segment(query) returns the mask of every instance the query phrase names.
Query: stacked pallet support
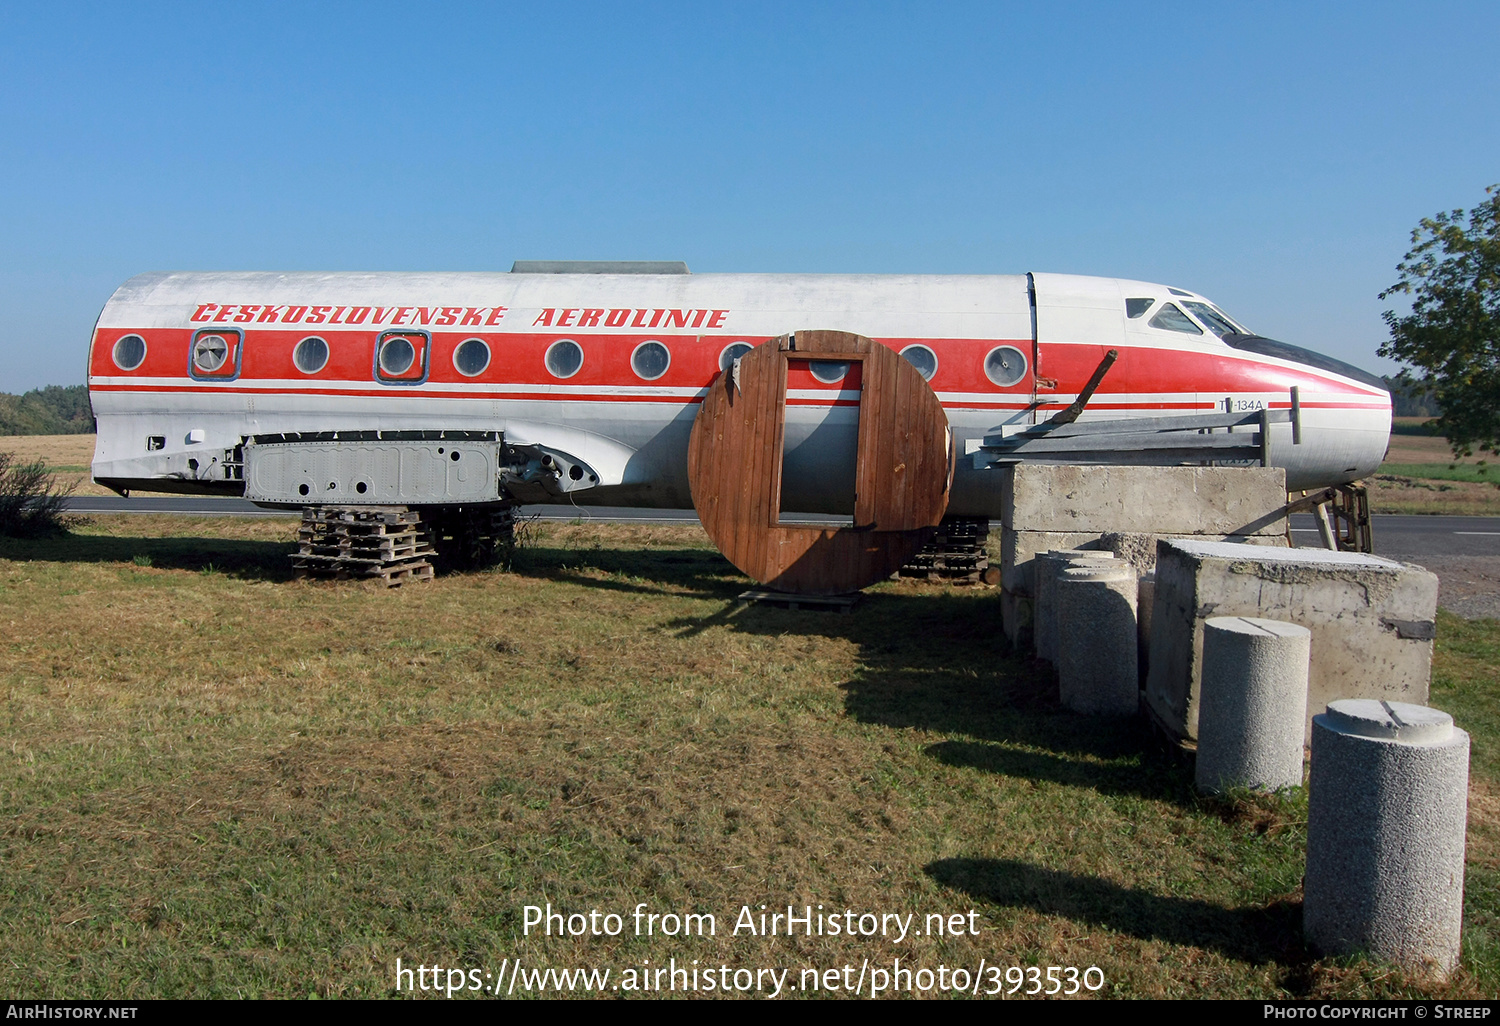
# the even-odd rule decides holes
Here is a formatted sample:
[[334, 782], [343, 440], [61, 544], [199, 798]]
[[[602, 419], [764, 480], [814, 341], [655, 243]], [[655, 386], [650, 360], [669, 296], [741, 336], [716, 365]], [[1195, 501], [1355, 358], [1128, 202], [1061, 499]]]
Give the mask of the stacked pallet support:
[[900, 569], [899, 577], [929, 580], [942, 580], [963, 583], [995, 583], [989, 580], [990, 569], [986, 545], [990, 522], [983, 518], [945, 517], [929, 542]]
[[298, 550], [292, 559], [299, 578], [352, 579], [379, 580], [391, 588], [414, 580], [429, 580], [435, 575], [430, 558], [434, 553], [427, 528], [422, 523], [420, 513], [403, 506], [381, 507], [324, 506], [304, 508]]
[[477, 569], [498, 563], [508, 568], [515, 546], [515, 507], [509, 503], [488, 503], [450, 507], [435, 507], [426, 509], [425, 518], [431, 528], [432, 544], [436, 549], [443, 569]]

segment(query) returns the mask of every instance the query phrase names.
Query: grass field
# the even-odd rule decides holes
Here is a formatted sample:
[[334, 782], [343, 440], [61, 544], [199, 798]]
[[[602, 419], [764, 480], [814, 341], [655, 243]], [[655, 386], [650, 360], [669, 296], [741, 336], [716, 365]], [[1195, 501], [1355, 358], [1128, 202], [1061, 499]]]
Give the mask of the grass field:
[[[290, 522], [103, 517], [68, 539], [0, 543], [4, 754], [0, 791], [0, 912], [7, 926], [0, 989], [17, 997], [390, 995], [396, 962], [485, 970], [517, 957], [528, 967], [623, 969], [679, 963], [793, 970], [871, 966], [1098, 966], [1106, 997], [1489, 995], [1500, 993], [1499, 624], [1441, 618], [1433, 699], [1475, 734], [1464, 970], [1438, 987], [1362, 961], [1315, 959], [1301, 945], [1299, 927], [1305, 808], [1301, 798], [1209, 803], [1194, 798], [1189, 771], [1135, 729], [1063, 713], [1050, 675], [1011, 654], [1000, 637], [996, 591], [907, 583], [878, 585], [851, 616], [736, 607], [744, 584], [696, 528], [536, 525], [512, 572], [452, 576], [394, 591], [289, 580]], [[733, 935], [738, 911], [762, 905], [887, 914], [960, 915], [965, 932], [894, 939]], [[524, 936], [524, 905], [626, 915], [620, 937]], [[714, 914], [716, 936], [633, 936], [628, 914], [643, 902], [649, 912]]]
[[41, 436], [0, 436], [0, 452], [12, 453], [19, 461], [28, 462], [40, 459], [45, 461], [61, 487], [71, 487], [76, 496], [110, 496], [114, 493], [92, 482], [90, 468], [93, 456], [96, 436], [91, 434]]
[[1372, 512], [1402, 514], [1500, 515], [1500, 469], [1496, 469], [1493, 455], [1485, 462], [1486, 453], [1455, 460], [1446, 438], [1429, 434], [1423, 427], [1424, 418], [1396, 418], [1386, 460], [1377, 474], [1366, 480]]
[[[1494, 485], [1427, 477], [1427, 469], [1420, 478], [1387, 473], [1383, 467], [1382, 471], [1363, 481], [1369, 491], [1371, 511], [1376, 514], [1399, 514], [1487, 516], [1500, 516], [1500, 491]], [[1441, 471], [1443, 467], [1435, 465], [1430, 470]]]
[[1380, 467], [1380, 473], [1436, 481], [1456, 481], [1487, 484], [1493, 487], [1500, 483], [1500, 469], [1494, 464], [1461, 463], [1453, 464], [1404, 464], [1388, 461]]

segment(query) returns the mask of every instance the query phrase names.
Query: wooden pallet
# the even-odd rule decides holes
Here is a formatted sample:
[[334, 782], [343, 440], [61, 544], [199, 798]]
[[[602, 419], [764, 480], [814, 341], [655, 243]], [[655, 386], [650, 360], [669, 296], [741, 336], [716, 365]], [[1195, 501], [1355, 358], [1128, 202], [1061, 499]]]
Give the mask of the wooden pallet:
[[397, 587], [408, 582], [431, 580], [434, 576], [434, 567], [424, 559], [397, 564], [355, 566], [347, 563], [294, 563], [298, 578], [343, 581], [380, 581], [388, 587]]
[[372, 544], [381, 539], [396, 538], [425, 532], [420, 525], [405, 523], [400, 524], [351, 522], [347, 523], [331, 522], [305, 523], [299, 530], [299, 538], [315, 538], [334, 537], [354, 539], [368, 539]]
[[431, 541], [444, 568], [469, 569], [499, 564], [509, 566], [515, 547], [515, 508], [509, 505], [484, 504], [477, 506], [436, 511], [430, 522]]
[[828, 596], [809, 595], [758, 589], [751, 589], [740, 594], [738, 598], [741, 603], [767, 605], [794, 611], [803, 610], [850, 613], [862, 596], [860, 592]]
[[291, 558], [298, 577], [331, 580], [378, 580], [393, 588], [409, 581], [433, 579], [433, 565], [425, 558], [436, 554], [419, 511], [400, 507], [363, 507], [331, 506], [305, 508], [299, 534], [298, 552]]
[[303, 508], [303, 525], [314, 524], [360, 525], [419, 525], [422, 521], [418, 510], [410, 510], [403, 506], [381, 507], [322, 506]]
[[912, 580], [924, 580], [932, 582], [943, 582], [957, 584], [975, 584], [984, 582], [986, 570], [977, 569], [966, 571], [957, 571], [945, 568], [920, 568], [909, 564], [903, 567], [898, 575], [899, 579]]
[[407, 558], [430, 553], [433, 549], [424, 534], [419, 532], [408, 532], [399, 537], [376, 539], [353, 539], [331, 536], [299, 539], [299, 555], [311, 555], [345, 556], [389, 560]]
[[300, 551], [295, 558], [306, 562], [327, 563], [342, 563], [368, 565], [392, 565], [415, 559], [424, 558], [435, 555], [435, 551], [429, 546], [408, 546], [390, 553], [365, 553], [358, 550], [337, 552]]
[[931, 570], [951, 570], [959, 572], [966, 572], [982, 569], [988, 565], [988, 558], [986, 554], [955, 552], [940, 552], [936, 553], [919, 553], [906, 565]]
[[989, 530], [989, 520], [981, 518], [956, 518], [945, 518], [926, 545], [900, 568], [898, 576], [902, 578], [957, 583], [994, 583], [986, 547]]

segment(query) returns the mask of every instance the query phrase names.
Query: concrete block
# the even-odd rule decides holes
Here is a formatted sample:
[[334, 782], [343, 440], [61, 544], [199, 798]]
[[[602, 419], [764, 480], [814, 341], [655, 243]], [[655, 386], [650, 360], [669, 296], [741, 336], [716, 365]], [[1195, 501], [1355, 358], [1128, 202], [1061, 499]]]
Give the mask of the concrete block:
[[1035, 596], [1034, 571], [1033, 561], [1038, 553], [1085, 548], [1100, 549], [1098, 533], [1077, 532], [1071, 533], [1018, 531], [1001, 529], [1001, 552], [1002, 588], [1027, 596]]
[[1032, 643], [1035, 587], [1034, 580], [1034, 559], [1038, 552], [1069, 549], [1096, 542], [1098, 536], [1087, 534], [1064, 534], [1044, 532], [1017, 532], [1001, 529], [1002, 627], [1011, 644], [1023, 647]]
[[1088, 552], [1080, 550], [1057, 550], [1038, 554], [1034, 559], [1033, 642], [1037, 658], [1056, 663], [1058, 639], [1056, 593], [1056, 582], [1063, 571], [1070, 566], [1116, 562], [1114, 555], [1107, 552]]
[[1403, 703], [1341, 699], [1314, 718], [1310, 774], [1306, 873], [1304, 881], [1304, 934], [1310, 946], [1326, 954], [1366, 953], [1415, 973], [1446, 977], [1459, 962], [1463, 893], [1469, 738], [1445, 712]]
[[1201, 535], [1178, 535], [1129, 532], [1106, 532], [1099, 537], [1094, 547], [1111, 551], [1118, 557], [1132, 563], [1140, 574], [1153, 573], [1155, 569], [1157, 543], [1164, 538], [1171, 540], [1207, 540], [1281, 547], [1289, 547], [1285, 533], [1258, 535], [1231, 535], [1223, 536]]
[[1119, 560], [1114, 567], [1101, 562], [1065, 567], [1056, 583], [1059, 695], [1062, 705], [1078, 713], [1130, 717], [1139, 711], [1139, 684], [1137, 671], [1136, 576], [1133, 568]]
[[[1163, 536], [1154, 534], [1109, 532], [1103, 534], [1017, 531], [1001, 528], [1002, 624], [1009, 641], [1018, 645], [1028, 644], [1034, 633], [1031, 626], [1033, 601], [1036, 595], [1035, 560], [1037, 553], [1058, 550], [1113, 551], [1116, 556], [1130, 561], [1142, 575], [1154, 572], [1156, 544]], [[1287, 542], [1284, 534], [1253, 536], [1187, 536], [1285, 547]], [[1143, 639], [1143, 654], [1147, 648]]]
[[[1205, 619], [1217, 616], [1263, 617], [1300, 624], [1311, 630], [1308, 708], [1314, 712], [1335, 699], [1350, 697], [1426, 703], [1429, 687], [1438, 583], [1436, 576], [1419, 567], [1363, 554], [1184, 540], [1160, 541], [1158, 551], [1146, 700], [1151, 716], [1177, 738], [1197, 738]], [[1304, 739], [1312, 736], [1310, 715], [1304, 727]]]
[[1145, 673], [1150, 640], [1151, 618], [1154, 605], [1155, 575], [1154, 569], [1148, 572], [1142, 572], [1138, 579], [1137, 623], [1138, 627], [1138, 646], [1141, 657], [1141, 679], [1146, 680]]
[[1286, 503], [1285, 471], [1280, 468], [1162, 467], [1020, 464], [1002, 468], [1001, 501], [1003, 527], [1018, 531], [1071, 532], [1136, 532], [1175, 535], [1258, 535], [1284, 533], [1283, 509]]
[[1151, 647], [1151, 612], [1157, 601], [1157, 570], [1148, 570], [1136, 580], [1136, 636], [1144, 653]]
[[1237, 786], [1266, 791], [1301, 786], [1311, 633], [1307, 628], [1274, 620], [1244, 617], [1217, 617], [1204, 621], [1202, 688], [1195, 779], [1199, 792], [1221, 793]]
[[1034, 599], [1028, 595], [1022, 595], [1003, 589], [1000, 594], [1002, 628], [1005, 635], [1013, 646], [1023, 649], [1034, 645]]

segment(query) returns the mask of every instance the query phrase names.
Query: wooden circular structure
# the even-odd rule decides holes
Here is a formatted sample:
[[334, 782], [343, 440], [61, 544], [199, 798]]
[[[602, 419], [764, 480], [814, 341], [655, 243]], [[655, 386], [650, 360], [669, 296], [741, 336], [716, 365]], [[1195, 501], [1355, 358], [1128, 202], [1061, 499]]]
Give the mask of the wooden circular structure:
[[[939, 400], [919, 372], [894, 351], [863, 336], [842, 331], [801, 331], [762, 343], [714, 381], [696, 417], [690, 441], [688, 469], [694, 505], [707, 532], [723, 554], [744, 573], [774, 589], [798, 594], [825, 595], [856, 591], [891, 575], [921, 547], [946, 510], [953, 471], [951, 432]], [[860, 364], [860, 390], [853, 526], [836, 528], [780, 523], [780, 514], [788, 361], [806, 359]]]

